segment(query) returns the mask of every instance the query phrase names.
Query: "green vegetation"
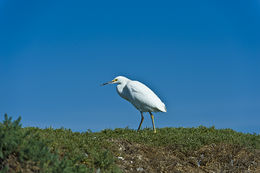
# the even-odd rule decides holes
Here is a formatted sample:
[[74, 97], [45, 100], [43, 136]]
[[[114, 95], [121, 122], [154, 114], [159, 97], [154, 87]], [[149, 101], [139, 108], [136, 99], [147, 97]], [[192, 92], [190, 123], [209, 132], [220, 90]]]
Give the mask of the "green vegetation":
[[40, 137], [39, 133], [28, 130], [22, 129], [20, 123], [21, 117], [12, 122], [10, 118], [5, 114], [5, 120], [0, 125], [0, 168], [1, 172], [86, 172], [83, 165], [78, 166], [74, 164], [70, 160], [65, 157], [61, 158], [57, 153], [51, 152], [48, 147], [48, 143], [44, 139]]
[[[213, 127], [209, 128], [201, 126], [197, 128], [166, 128], [158, 129], [157, 135], [150, 129], [145, 129], [139, 132], [129, 129], [117, 129], [113, 130], [107, 129], [100, 132], [93, 132], [89, 131], [80, 133], [78, 132], [73, 132], [69, 129], [54, 129], [50, 128], [44, 129], [35, 128], [31, 127], [27, 128], [22, 128], [20, 122], [20, 118], [14, 121], [5, 114], [5, 120], [0, 125], [0, 172], [123, 172], [121, 163], [117, 156], [126, 157], [127, 151], [122, 152], [120, 147], [123, 142], [127, 142], [130, 147], [136, 145], [146, 148], [166, 148], [172, 151], [177, 151], [188, 157], [192, 155], [195, 156], [194, 152], [199, 150], [205, 146], [223, 144], [241, 149], [242, 148], [253, 152], [260, 149], [260, 135], [239, 133], [229, 129], [224, 129], [218, 130]], [[128, 158], [134, 158], [134, 155]], [[127, 148], [123, 150], [131, 150]]]

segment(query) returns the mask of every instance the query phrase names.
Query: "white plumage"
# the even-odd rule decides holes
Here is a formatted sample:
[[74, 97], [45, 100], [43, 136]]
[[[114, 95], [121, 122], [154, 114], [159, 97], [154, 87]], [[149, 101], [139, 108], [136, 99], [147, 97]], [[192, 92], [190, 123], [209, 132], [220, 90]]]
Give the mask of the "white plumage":
[[120, 96], [133, 104], [137, 110], [138, 109], [141, 113], [141, 121], [138, 130], [140, 129], [144, 118], [143, 116], [143, 112], [149, 112], [151, 116], [153, 125], [153, 129], [156, 134], [156, 131], [154, 123], [154, 117], [151, 112], [166, 112], [166, 108], [165, 105], [160, 99], [152, 90], [142, 83], [138, 81], [133, 81], [127, 78], [122, 76], [119, 76], [110, 82], [105, 83], [102, 85], [111, 84], [118, 84], [117, 87], [117, 91]]

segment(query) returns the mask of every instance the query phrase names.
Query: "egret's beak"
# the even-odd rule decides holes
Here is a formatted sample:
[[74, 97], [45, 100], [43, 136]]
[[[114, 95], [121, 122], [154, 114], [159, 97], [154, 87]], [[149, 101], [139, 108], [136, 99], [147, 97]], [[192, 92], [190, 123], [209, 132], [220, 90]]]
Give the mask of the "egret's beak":
[[109, 81], [111, 82], [107, 82], [100, 85], [103, 86], [109, 84], [111, 84], [115, 81]]

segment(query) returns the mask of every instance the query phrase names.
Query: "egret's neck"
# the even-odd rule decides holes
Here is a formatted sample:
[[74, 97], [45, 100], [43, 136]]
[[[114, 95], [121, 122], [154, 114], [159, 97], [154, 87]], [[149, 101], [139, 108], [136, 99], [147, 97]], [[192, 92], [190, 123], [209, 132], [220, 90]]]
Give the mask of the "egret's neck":
[[121, 95], [125, 86], [126, 86], [127, 82], [128, 81], [126, 81], [119, 83], [117, 86], [117, 91], [119, 95]]

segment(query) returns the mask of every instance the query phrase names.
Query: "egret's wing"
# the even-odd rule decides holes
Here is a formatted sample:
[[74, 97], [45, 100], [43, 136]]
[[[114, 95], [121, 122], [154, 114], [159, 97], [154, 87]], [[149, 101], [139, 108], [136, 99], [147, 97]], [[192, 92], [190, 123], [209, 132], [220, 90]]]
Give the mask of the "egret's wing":
[[146, 109], [150, 108], [152, 112], [153, 109], [159, 109], [160, 111], [160, 107], [164, 105], [157, 95], [150, 89], [145, 85], [137, 81], [132, 81], [127, 84], [127, 87], [131, 96], [131, 102], [137, 107], [143, 107]]

